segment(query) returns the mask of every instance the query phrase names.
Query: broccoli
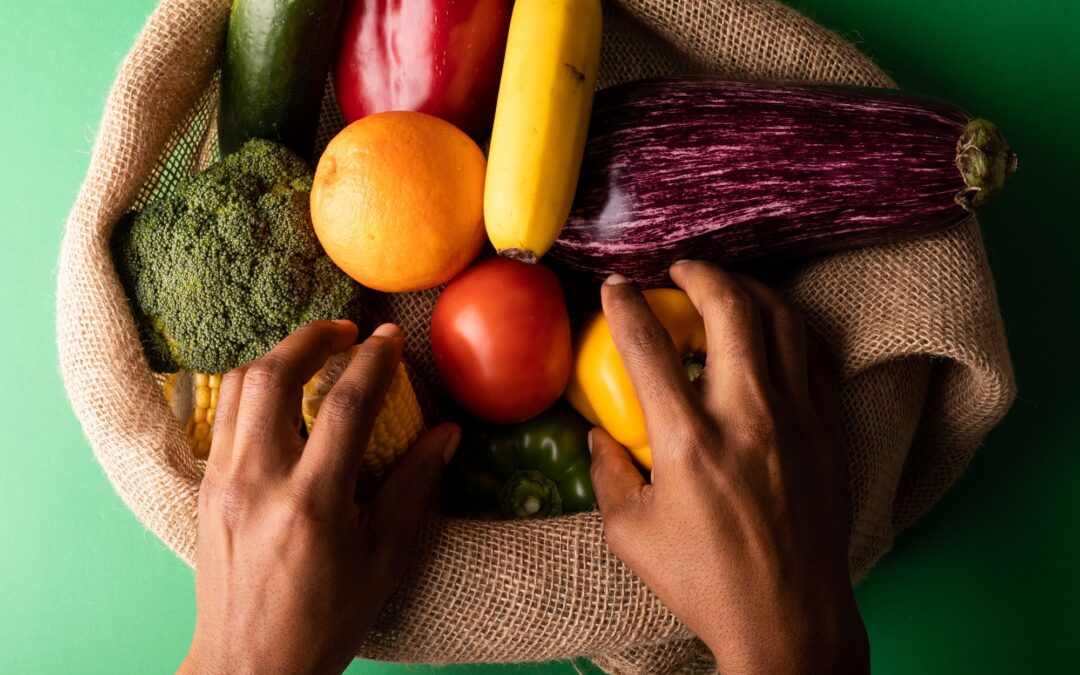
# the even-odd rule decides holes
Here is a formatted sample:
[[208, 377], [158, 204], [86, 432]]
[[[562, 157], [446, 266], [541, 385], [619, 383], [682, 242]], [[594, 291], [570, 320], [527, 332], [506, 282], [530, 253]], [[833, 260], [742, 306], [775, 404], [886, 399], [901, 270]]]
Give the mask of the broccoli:
[[314, 320], [348, 318], [361, 323], [365, 314], [363, 287], [335, 266], [322, 249], [311, 225], [309, 206], [312, 173], [304, 161], [285, 147], [265, 140], [251, 140], [239, 150], [196, 175], [181, 180], [171, 194], [155, 199], [140, 212], [129, 214], [118, 223], [111, 244], [115, 265], [132, 305], [146, 355], [152, 368], [160, 373], [181, 370], [221, 373], [258, 357], [299, 326]]

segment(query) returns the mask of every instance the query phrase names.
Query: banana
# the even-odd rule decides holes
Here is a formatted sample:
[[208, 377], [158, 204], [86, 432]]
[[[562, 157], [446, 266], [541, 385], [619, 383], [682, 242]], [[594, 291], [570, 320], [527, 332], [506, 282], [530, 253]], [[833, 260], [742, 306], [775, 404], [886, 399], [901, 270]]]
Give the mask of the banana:
[[512, 14], [489, 152], [484, 199], [484, 214], [488, 237], [500, 255], [535, 263], [556, 240], [569, 214], [579, 175], [599, 65], [602, 27], [600, 0], [516, 0]]

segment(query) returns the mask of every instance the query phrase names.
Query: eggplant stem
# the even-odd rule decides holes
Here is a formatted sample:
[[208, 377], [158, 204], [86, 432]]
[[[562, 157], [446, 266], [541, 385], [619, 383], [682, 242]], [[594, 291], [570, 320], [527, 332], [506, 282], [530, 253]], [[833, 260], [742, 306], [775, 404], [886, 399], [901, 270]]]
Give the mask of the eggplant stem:
[[1009, 147], [1003, 136], [992, 122], [981, 118], [974, 118], [968, 122], [957, 144], [956, 165], [962, 176], [966, 187], [955, 195], [955, 202], [969, 212], [976, 213], [993, 200], [1002, 189], [1007, 178], [1015, 172], [1018, 164], [1018, 157]]

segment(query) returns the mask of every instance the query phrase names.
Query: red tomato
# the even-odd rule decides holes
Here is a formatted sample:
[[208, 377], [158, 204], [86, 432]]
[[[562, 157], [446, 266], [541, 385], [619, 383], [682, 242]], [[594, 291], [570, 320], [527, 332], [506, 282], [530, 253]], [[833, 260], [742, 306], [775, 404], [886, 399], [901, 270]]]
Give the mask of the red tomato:
[[568, 315], [561, 287], [555, 275], [543, 265], [521, 263], [504, 257], [484, 261], [466, 270], [453, 280], [442, 293], [434, 309], [431, 325], [431, 339], [434, 358], [451, 397], [468, 412], [477, 417], [494, 423], [516, 423], [534, 417], [552, 405], [562, 394], [567, 384], [571, 367], [572, 349]]

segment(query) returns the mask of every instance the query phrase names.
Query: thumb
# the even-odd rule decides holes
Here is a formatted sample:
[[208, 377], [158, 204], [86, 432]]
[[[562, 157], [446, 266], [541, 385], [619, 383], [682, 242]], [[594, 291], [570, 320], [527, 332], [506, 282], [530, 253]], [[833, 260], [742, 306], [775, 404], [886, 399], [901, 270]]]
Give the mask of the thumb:
[[375, 496], [372, 505], [373, 526], [374, 534], [380, 545], [392, 547], [396, 551], [404, 551], [409, 547], [429, 506], [436, 498], [443, 470], [456, 450], [461, 437], [461, 429], [455, 424], [443, 424], [424, 432], [413, 444], [403, 457], [402, 461], [387, 477]]
[[598, 427], [590, 432], [589, 440], [592, 457], [590, 476], [601, 515], [605, 517], [624, 506], [630, 500], [640, 497], [642, 489], [646, 486], [646, 482], [634, 464], [628, 451], [603, 429]]

